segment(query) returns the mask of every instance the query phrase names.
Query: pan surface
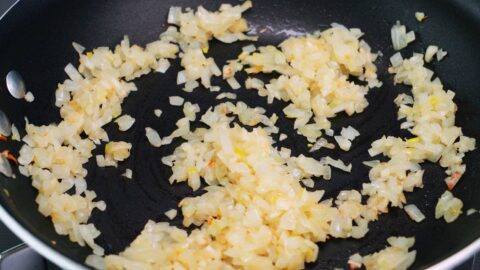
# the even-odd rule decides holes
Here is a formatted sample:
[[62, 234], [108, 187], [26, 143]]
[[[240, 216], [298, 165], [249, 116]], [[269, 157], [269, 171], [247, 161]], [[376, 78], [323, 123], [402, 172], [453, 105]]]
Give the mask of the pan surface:
[[[417, 39], [402, 54], [410, 56], [413, 51], [423, 52], [428, 45], [436, 44], [449, 52], [445, 60], [430, 65], [447, 87], [457, 93], [455, 100], [458, 106], [457, 123], [465, 135], [480, 138], [478, 76], [480, 72], [480, 55], [478, 51], [480, 43], [480, 4], [470, 1], [424, 0], [318, 1], [258, 0], [245, 14], [253, 32], [266, 28], [257, 44], [277, 44], [289, 35], [325, 29], [333, 22], [360, 28], [366, 33], [364, 38], [374, 51], [380, 51], [385, 55], [376, 61], [383, 87], [370, 91], [368, 98], [370, 105], [363, 113], [349, 117], [343, 114], [332, 120], [335, 130], [350, 124], [362, 133], [349, 152], [322, 150], [311, 156], [318, 158], [327, 155], [353, 163], [351, 175], [334, 169], [331, 181], [316, 181], [315, 189], [326, 189], [326, 198], [335, 197], [341, 189], [358, 189], [368, 180], [368, 168], [361, 163], [369, 158], [367, 151], [371, 143], [383, 135], [408, 136], [404, 131], [400, 131], [393, 99], [401, 92], [409, 91], [409, 87], [393, 85], [392, 76], [387, 73], [389, 58], [394, 52], [390, 40], [390, 29], [397, 19], [416, 32]], [[33, 103], [16, 100], [7, 93], [5, 85], [0, 86], [0, 107], [23, 133], [24, 117], [36, 125], [59, 122], [59, 110], [54, 105], [54, 92], [57, 83], [65, 80], [64, 67], [69, 61], [76, 65], [78, 58], [70, 43], [74, 40], [89, 49], [101, 46], [115, 46], [126, 33], [134, 44], [144, 45], [156, 39], [166, 28], [166, 15], [170, 6], [195, 7], [202, 4], [208, 9], [217, 9], [221, 1], [152, 0], [130, 1], [40, 0], [36, 1], [20, 1], [0, 22], [0, 75], [3, 79], [11, 69], [19, 71], [25, 79], [28, 89], [36, 95]], [[172, 171], [160, 162], [161, 156], [170, 155], [181, 140], [161, 148], [153, 148], [145, 138], [144, 129], [147, 125], [157, 130], [163, 138], [175, 128], [175, 123], [182, 115], [182, 109], [168, 105], [168, 96], [179, 95], [192, 102], [199, 104], [203, 112], [216, 103], [215, 94], [199, 88], [192, 93], [184, 93], [175, 82], [180, 63], [176, 62], [166, 74], [150, 74], [135, 81], [139, 91], [131, 94], [123, 104], [123, 112], [131, 115], [138, 120], [128, 132], [119, 132], [113, 123], [105, 127], [111, 140], [132, 142], [133, 146], [131, 157], [116, 168], [97, 168], [93, 159], [88, 164], [88, 187], [96, 192], [99, 199], [106, 202], [108, 211], [94, 211], [91, 220], [103, 234], [96, 241], [110, 253], [119, 253], [139, 234], [147, 220], [168, 221], [164, 214], [167, 209], [175, 208], [182, 197], [198, 195], [201, 191], [193, 193], [185, 184], [170, 185], [167, 180]], [[446, 188], [443, 171], [439, 166], [426, 162], [422, 167], [426, 169], [423, 188], [407, 194], [407, 202], [416, 204], [428, 218], [420, 224], [409, 219], [403, 210], [394, 208], [389, 213], [370, 225], [370, 231], [364, 239], [333, 239], [320, 244], [319, 260], [308, 265], [306, 269], [331, 269], [335, 267], [345, 267], [349, 256], [354, 253], [368, 254], [384, 248], [389, 236], [416, 236], [417, 259], [411, 269], [421, 269], [435, 265], [466, 247], [480, 237], [480, 215], [462, 216], [455, 222], [448, 225], [442, 220], [434, 220], [434, 210], [437, 200]], [[35, 201], [36, 191], [31, 185], [31, 181], [17, 173], [17, 179], [0, 178], [0, 214], [8, 224], [19, 223], [35, 244], [50, 246], [48, 258], [61, 264], [69, 260], [54, 258], [56, 252], [81, 264], [90, 251], [55, 233], [52, 223], [38, 212]], [[464, 201], [464, 209], [480, 208], [480, 183], [477, 178], [480, 155], [479, 150], [466, 155], [467, 172], [452, 193]], [[212, 41], [209, 53], [219, 65], [236, 57], [247, 42], [228, 44]], [[292, 148], [293, 154], [308, 153], [305, 139], [294, 135], [292, 122], [281, 117], [279, 128], [290, 136], [280, 145]], [[251, 106], [261, 106], [281, 116], [284, 103], [277, 101], [270, 105], [254, 91], [237, 90], [239, 99]], [[0, 150], [10, 149], [16, 154], [22, 144], [9, 142], [0, 145]], [[424, 23], [418, 23], [414, 16], [415, 11], [424, 11], [429, 17]], [[133, 181], [127, 181], [120, 176], [128, 168], [133, 169]], [[160, 107], [164, 112], [161, 118], [154, 117], [153, 110]], [[213, 84], [229, 89], [218, 77]], [[171, 224], [181, 227], [181, 214]], [[99, 146], [93, 154], [100, 153], [103, 147]]]

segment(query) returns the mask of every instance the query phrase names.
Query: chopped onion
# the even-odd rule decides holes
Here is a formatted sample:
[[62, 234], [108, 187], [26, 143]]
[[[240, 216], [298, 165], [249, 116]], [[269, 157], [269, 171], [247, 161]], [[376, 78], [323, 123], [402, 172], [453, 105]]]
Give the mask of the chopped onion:
[[322, 148], [323, 147], [330, 149], [333, 149], [334, 147], [334, 145], [330, 143], [325, 139], [323, 138], [319, 138], [321, 139], [317, 140], [309, 150], [309, 152], [313, 152], [318, 150]]
[[431, 62], [433, 59], [435, 55], [438, 51], [438, 46], [433, 45], [429, 45], [426, 50], [424, 58], [427, 63]]
[[351, 126], [346, 127], [348, 128], [342, 128], [341, 132], [341, 136], [351, 141], [355, 139], [356, 137], [360, 135], [360, 134], [356, 129]]
[[255, 89], [259, 90], [263, 88], [264, 88], [264, 82], [259, 79], [256, 78], [248, 77], [245, 82], [245, 85], [246, 89]]
[[212, 86], [208, 89], [212, 92], [217, 92], [221, 90], [220, 86]]
[[166, 59], [160, 59], [157, 63], [157, 69], [156, 67], [155, 71], [160, 73], [164, 73], [168, 70], [171, 65], [169, 61]]
[[170, 167], [174, 166], [173, 165], [173, 162], [172, 162], [175, 157], [172, 155], [168, 156], [165, 156], [161, 158], [161, 162], [166, 165]]
[[425, 218], [424, 214], [419, 210], [417, 206], [413, 204], [409, 204], [404, 207], [405, 212], [406, 212], [411, 219], [418, 223], [419, 222], [423, 221]]
[[84, 47], [78, 43], [74, 42], [72, 42], [72, 45], [75, 50], [78, 54], [82, 54], [84, 52], [85, 48], [86, 47]]
[[[105, 211], [107, 206], [106, 207], [106, 203], [103, 201], [97, 201], [95, 205], [97, 209], [99, 209], [101, 211]], [[86, 190], [86, 185], [85, 188]]]
[[167, 145], [171, 143], [173, 139], [173, 137], [171, 136], [167, 136], [165, 137], [161, 140], [161, 144], [163, 145]]
[[[131, 266], [135, 268], [141, 266], [148, 256], [127, 259], [128, 255], [159, 254], [154, 249], [168, 250], [174, 247], [186, 247], [185, 244], [199, 242], [208, 254], [223, 256], [223, 250], [234, 261], [240, 262], [238, 267], [263, 269], [276, 264], [270, 258], [284, 257], [278, 250], [279, 245], [288, 246], [286, 260], [282, 261], [285, 267], [297, 268], [315, 260], [318, 249], [314, 242], [321, 238], [338, 237], [362, 237], [368, 230], [368, 222], [377, 218], [368, 216], [371, 209], [361, 202], [361, 195], [344, 193], [334, 204], [325, 200], [319, 205], [323, 192], [301, 190], [298, 181], [309, 187], [314, 187], [313, 175], [331, 179], [331, 166], [350, 172], [353, 166], [328, 157], [321, 161], [303, 157], [292, 157], [289, 149], [274, 150], [272, 133], [279, 132], [275, 124], [277, 116], [267, 117], [263, 109], [229, 103], [202, 119], [209, 127], [190, 132], [190, 123], [196, 119], [199, 107], [173, 95], [169, 99], [170, 105], [183, 106], [185, 117], [177, 121], [177, 129], [162, 140], [158, 132], [148, 127], [144, 129], [148, 140], [155, 148], [181, 137], [186, 141], [171, 155], [162, 157], [162, 163], [171, 167], [171, 183], [185, 181], [195, 191], [203, 180], [208, 186], [204, 194], [181, 201], [184, 226], [197, 225], [200, 230], [191, 234], [164, 223], [148, 222], [139, 238], [126, 251], [108, 258], [106, 262], [118, 260], [119, 267]], [[358, 113], [366, 107], [364, 96], [373, 83], [368, 78], [376, 80], [375, 55], [364, 41], [358, 40], [363, 34], [359, 29], [350, 29], [333, 23], [333, 28], [314, 35], [325, 39], [318, 44], [327, 49], [297, 57], [298, 66], [307, 66], [306, 76], [300, 76], [301, 70], [292, 70], [295, 55], [315, 44], [298, 39], [288, 46], [288, 42], [283, 43], [282, 51], [275, 49], [269, 54], [261, 55], [264, 60], [252, 69], [263, 68], [266, 73], [279, 72], [283, 77], [266, 85], [258, 79], [248, 79], [244, 85], [257, 89], [260, 95], [268, 97], [270, 104], [275, 98], [296, 103], [284, 111], [295, 120], [295, 128], [307, 137], [313, 145], [310, 150], [335, 147], [320, 137], [323, 129], [330, 136], [334, 135], [327, 118], [332, 117], [338, 112]], [[169, 59], [175, 58], [177, 50], [170, 57], [144, 54], [139, 46], [131, 47], [127, 36], [115, 51], [95, 49], [95, 58], [88, 54], [78, 69], [65, 71], [74, 82], [67, 80], [59, 89], [62, 112], [76, 109], [67, 105], [70, 100], [83, 101], [82, 108], [90, 107], [106, 109], [108, 113], [94, 111], [94, 117], [89, 117], [87, 127], [101, 127], [121, 113], [120, 103], [129, 91], [136, 89], [131, 80], [154, 69], [159, 72], [166, 72], [170, 65]], [[205, 58], [209, 41], [213, 38], [226, 42], [249, 39], [243, 34], [249, 26], [240, 14], [251, 6], [250, 0], [240, 6], [222, 5], [219, 12], [210, 12], [201, 7], [196, 11], [188, 9], [184, 14], [179, 6], [169, 9], [168, 22], [179, 26], [170, 28], [162, 37], [180, 45], [183, 71], [177, 74], [177, 84], [184, 84], [184, 91], [190, 91], [199, 86], [199, 81], [210, 91], [219, 91], [221, 87], [209, 85], [212, 76], [221, 73], [212, 58]], [[114, 104], [98, 102], [90, 103], [91, 98], [105, 94], [95, 90], [92, 96], [86, 95], [80, 99], [76, 97], [84, 82], [98, 79], [97, 68], [108, 79], [115, 78], [121, 94], [114, 96]], [[242, 261], [245, 249], [252, 250], [251, 243], [247, 243], [239, 230], [246, 228], [260, 244], [271, 242], [273, 252], [270, 257], [253, 256], [251, 260]], [[88, 235], [77, 240], [93, 244], [92, 235], [98, 233], [93, 227], [75, 222], [70, 223], [73, 229], [58, 227], [74, 238], [79, 234]], [[342, 149], [351, 148], [351, 141], [360, 134], [353, 127], [342, 128], [341, 135], [334, 137]], [[238, 126], [232, 127], [231, 114], [236, 114], [244, 125], [254, 126], [260, 124], [268, 126], [247, 131]], [[116, 120], [120, 129], [129, 129], [135, 120], [124, 115]], [[99, 268], [106, 268], [102, 257], [89, 256], [86, 262]], [[111, 163], [113, 154], [105, 149], [106, 157], [97, 155], [97, 162], [105, 166]], [[86, 160], [92, 149], [74, 146], [82, 155], [72, 157]], [[369, 85], [357, 85], [346, 79], [351, 75], [367, 81]], [[187, 257], [199, 250], [192, 245], [177, 255]], [[154, 269], [170, 262], [175, 269], [175, 260], [167, 262], [160, 256], [159, 262], [151, 263]], [[239, 82], [232, 76], [226, 81], [234, 90], [240, 88]], [[36, 169], [60, 175], [62, 167]], [[405, 46], [415, 39], [415, 33], [404, 33]], [[318, 58], [329, 60], [319, 68], [310, 68]], [[328, 212], [328, 220], [319, 215], [305, 215], [301, 212], [319, 212]], [[389, 241], [396, 249], [400, 244], [408, 252], [403, 239]], [[401, 252], [402, 264], [408, 264], [413, 255]], [[87, 134], [94, 141], [109, 140], [105, 132], [104, 136]], [[87, 194], [85, 181], [78, 180], [75, 187]], [[187, 57], [190, 48], [200, 52], [198, 59]], [[319, 99], [313, 101], [313, 95], [321, 97], [324, 91], [335, 100]], [[164, 213], [170, 219], [176, 218], [177, 210], [172, 209]], [[237, 98], [235, 93], [221, 93], [217, 98]], [[247, 54], [256, 51], [255, 46], [250, 45], [241, 49]], [[361, 265], [362, 257], [357, 253], [349, 259]], [[231, 246], [218, 242], [219, 238], [234, 243], [235, 248], [228, 250]], [[310, 89], [311, 84], [326, 85], [321, 91]], [[415, 176], [420, 168], [414, 164], [408, 167]], [[127, 168], [123, 176], [131, 179], [133, 172]], [[51, 202], [39, 196], [40, 207]], [[471, 143], [459, 141], [465, 149], [471, 149]], [[82, 122], [87, 113], [82, 112], [76, 121]], [[105, 209], [105, 202], [96, 202], [95, 206]], [[338, 89], [327, 89], [333, 82], [339, 85]], [[272, 227], [265, 218], [278, 220]], [[69, 133], [63, 132], [52, 137], [66, 137]], [[153, 112], [158, 118], [163, 111], [157, 109]], [[24, 138], [27, 144], [39, 138]], [[117, 64], [121, 65], [120, 74], [114, 70]], [[404, 62], [400, 59], [391, 62], [400, 65]], [[282, 133], [278, 140], [284, 140], [288, 136]], [[69, 181], [62, 179], [61, 186], [68, 185]], [[225, 225], [231, 229], [226, 236]], [[107, 73], [101, 66], [107, 64]], [[254, 249], [266, 249], [257, 245]]]
[[21, 139], [20, 135], [18, 130], [14, 124], [12, 124], [11, 126], [11, 130], [12, 136], [11, 134], [11, 139], [16, 141], [20, 141]]
[[171, 220], [173, 220], [177, 215], [177, 210], [175, 209], [171, 209], [167, 211], [166, 210], [165, 215]]
[[227, 82], [231, 88], [235, 90], [240, 88], [241, 86], [239, 82], [233, 77], [231, 77], [227, 79]]
[[233, 93], [223, 92], [225, 93], [219, 93], [221, 94], [217, 95], [216, 99], [218, 100], [226, 98], [227, 99], [233, 99], [233, 100], [237, 98], [237, 95]]
[[184, 102], [184, 98], [183, 98], [179, 96], [170, 96], [169, 99], [169, 103], [173, 106], [182, 106]]
[[13, 177], [13, 172], [10, 164], [6, 157], [4, 155], [0, 155], [0, 173], [1, 173], [8, 177]]
[[252, 44], [242, 47], [242, 51], [247, 53], [251, 53], [255, 51], [256, 49], [255, 45]]
[[126, 131], [131, 128], [131, 127], [135, 122], [135, 118], [134, 118], [129, 115], [123, 115], [115, 120], [114, 122], [118, 124], [120, 132], [121, 131]]
[[334, 136], [334, 138], [338, 144], [341, 149], [345, 151], [346, 151], [350, 150], [351, 146], [351, 142], [349, 140], [342, 136]]
[[94, 269], [101, 270], [105, 269], [105, 262], [103, 257], [98, 255], [90, 254], [92, 255], [88, 255], [85, 261], [85, 264], [92, 267]]
[[76, 194], [80, 194], [84, 193], [87, 189], [87, 185], [86, 180], [82, 178], [77, 178], [79, 179], [75, 179], [75, 184], [74, 182], [75, 188], [75, 192]]
[[27, 177], [30, 177], [30, 174], [27, 167], [21, 165], [18, 167], [20, 174], [21, 174]]
[[173, 6], [171, 7], [170, 7], [167, 19], [167, 22], [170, 24], [178, 24], [180, 21], [180, 16], [182, 12], [181, 7]]
[[455, 221], [462, 212], [463, 202], [459, 199], [453, 196], [453, 194], [449, 191], [445, 191], [441, 196], [438, 201], [435, 210], [435, 218], [438, 219], [442, 217], [448, 223]]
[[285, 134], [281, 133], [279, 136], [279, 141], [281, 141], [285, 140], [288, 136]]
[[187, 77], [186, 79], [185, 71], [180, 71], [179, 73], [178, 71], [177, 78], [177, 85], [183, 84], [187, 82]]
[[370, 270], [373, 269], [385, 269], [406, 270], [414, 263], [416, 255], [416, 250], [410, 251], [408, 250], [413, 246], [415, 242], [415, 238], [413, 237], [408, 238], [404, 237], [390, 237], [386, 240], [390, 246], [389, 246], [384, 249], [379, 251], [372, 254], [364, 255], [362, 258], [362, 263], [364, 264], [365, 268]]
[[30, 103], [34, 101], [35, 98], [32, 92], [30, 92], [30, 91], [26, 93], [24, 97], [24, 98], [27, 102], [31, 102]]
[[408, 32], [406, 35], [406, 39], [407, 43], [410, 43], [414, 41], [415, 39], [415, 33], [412, 31]]
[[64, 70], [67, 74], [71, 80], [75, 81], [79, 81], [83, 80], [83, 76], [79, 73], [76, 67], [74, 67], [71, 63], [67, 64], [67, 65]]
[[155, 108], [154, 113], [156, 117], [160, 117], [162, 114], [162, 110], [158, 109], [156, 109]]
[[325, 163], [339, 169], [344, 171], [347, 172], [351, 172], [352, 166], [352, 164], [346, 165], [341, 160], [337, 160], [330, 158], [332, 157], [327, 156], [326, 158], [325, 156]]
[[441, 61], [448, 53], [448, 52], [441, 49], [439, 49], [436, 53], [437, 61]]
[[113, 160], [107, 159], [102, 155], [96, 155], [96, 162], [98, 167], [108, 167], [110, 166], [117, 167], [117, 162], [116, 162]]
[[424, 12], [415, 12], [415, 17], [417, 21], [421, 22], [426, 19], [426, 17]]
[[149, 127], [144, 128], [146, 132], [146, 136], [150, 144], [155, 147], [159, 147], [162, 145], [162, 141], [157, 131]]
[[466, 213], [467, 215], [468, 216], [474, 214], [478, 212], [478, 210], [473, 208], [469, 208], [471, 209], [468, 209]]
[[378, 165], [381, 162], [378, 160], [373, 160], [369, 161], [363, 161], [362, 163], [367, 166], [369, 167], [373, 167], [372, 168]]
[[133, 173], [131, 169], [126, 169], [126, 171], [121, 175], [129, 179], [133, 179], [132, 178]]
[[126, 159], [130, 156], [130, 151], [132, 147], [132, 145], [133, 144], [122, 141], [118, 141], [118, 142], [113, 141], [108, 143], [105, 146], [105, 159], [108, 160], [118, 161], [122, 161]]
[[362, 257], [359, 253], [355, 253], [349, 257], [348, 264], [350, 269], [352, 270], [360, 268], [362, 265]]
[[393, 67], [395, 67], [400, 66], [403, 62], [403, 58], [400, 52], [398, 52], [391, 56], [390, 61]]
[[403, 24], [402, 26], [398, 20], [395, 25], [391, 28], [391, 35], [393, 47], [397, 51], [407, 47], [408, 43], [409, 43], [415, 40], [415, 35], [413, 31], [411, 31], [407, 33], [406, 28]]
[[185, 84], [184, 88], [182, 89], [186, 92], [191, 92], [200, 85], [199, 84], [197, 81], [187, 81]]
[[305, 186], [310, 188], [314, 188], [314, 181], [311, 179], [305, 179], [301, 181]]

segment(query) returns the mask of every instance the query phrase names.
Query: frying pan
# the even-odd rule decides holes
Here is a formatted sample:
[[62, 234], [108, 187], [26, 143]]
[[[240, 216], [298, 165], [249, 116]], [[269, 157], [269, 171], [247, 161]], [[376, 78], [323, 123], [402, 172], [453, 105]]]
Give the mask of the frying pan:
[[[407, 57], [414, 51], [421, 52], [432, 43], [449, 51], [446, 60], [429, 65], [443, 81], [447, 88], [456, 91], [455, 101], [458, 106], [457, 123], [466, 135], [479, 139], [480, 131], [479, 119], [480, 97], [477, 84], [480, 73], [480, 55], [478, 51], [480, 43], [480, 4], [473, 0], [407, 0], [333, 1], [305, 0], [299, 1], [277, 0], [257, 0], [245, 16], [250, 23], [252, 33], [265, 29], [257, 44], [277, 44], [288, 36], [327, 28], [333, 22], [360, 28], [366, 33], [364, 37], [374, 51], [380, 50], [384, 54], [376, 61], [383, 86], [370, 92], [368, 98], [370, 105], [363, 113], [349, 117], [341, 114], [332, 121], [335, 130], [347, 125], [357, 127], [361, 134], [350, 151], [341, 153], [326, 149], [313, 154], [317, 158], [328, 155], [354, 164], [351, 175], [334, 169], [331, 181], [316, 181], [315, 189], [325, 189], [327, 198], [336, 196], [340, 190], [361, 188], [361, 184], [368, 181], [368, 168], [361, 163], [369, 158], [367, 151], [372, 141], [386, 135], [406, 137], [408, 133], [400, 130], [393, 99], [401, 92], [409, 92], [409, 87], [392, 85], [392, 76], [386, 72], [393, 51], [390, 39], [390, 27], [398, 20], [417, 32], [417, 40], [402, 52]], [[46, 0], [18, 2], [0, 21], [0, 76], [4, 76], [12, 69], [19, 71], [36, 98], [33, 104], [13, 99], [2, 84], [0, 91], [0, 107], [24, 135], [25, 116], [36, 125], [59, 122], [59, 110], [54, 105], [54, 88], [66, 78], [62, 68], [69, 62], [77, 64], [77, 56], [70, 43], [75, 41], [90, 49], [100, 46], [115, 46], [126, 33], [132, 42], [142, 45], [154, 40], [166, 29], [166, 15], [170, 6], [194, 7], [202, 5], [211, 10], [218, 8], [220, 1], [193, 0], [90, 1], [82, 0]], [[163, 212], [175, 207], [183, 197], [198, 195], [203, 191], [194, 192], [184, 184], [170, 185], [167, 180], [171, 171], [160, 162], [162, 156], [170, 154], [182, 142], [178, 141], [161, 148], [152, 148], [144, 136], [144, 127], [149, 126], [159, 130], [161, 137], [169, 134], [182, 114], [180, 108], [172, 107], [168, 104], [168, 96], [178, 95], [200, 105], [203, 111], [216, 103], [215, 94], [199, 88], [192, 93], [184, 93], [176, 83], [176, 74], [180, 68], [177, 60], [166, 74], [150, 74], [135, 81], [140, 91], [131, 94], [123, 104], [123, 111], [138, 120], [128, 132], [119, 132], [112, 123], [105, 127], [111, 140], [123, 140], [133, 143], [132, 156], [116, 168], [97, 168], [93, 159], [88, 164], [88, 187], [96, 192], [99, 198], [107, 203], [107, 212], [94, 211], [91, 220], [103, 234], [96, 240], [106, 249], [107, 254], [120, 252], [139, 234], [147, 220], [168, 221]], [[329, 269], [346, 266], [347, 258], [354, 253], [368, 254], [383, 249], [389, 236], [416, 236], [417, 259], [411, 269], [450, 269], [480, 249], [480, 215], [462, 216], [451, 225], [434, 218], [434, 208], [439, 197], [446, 189], [443, 170], [437, 165], [425, 162], [424, 188], [407, 194], [407, 202], [416, 204], [428, 219], [420, 223], [412, 222], [402, 209], [395, 208], [370, 225], [370, 232], [362, 239], [333, 239], [321, 244], [317, 262], [307, 265], [307, 269]], [[50, 220], [38, 213], [35, 201], [36, 191], [29, 180], [17, 173], [17, 179], [0, 178], [0, 216], [3, 222], [22, 239], [47, 258], [66, 269], [82, 269], [85, 257], [91, 252], [56, 234]], [[237, 90], [238, 98], [251, 106], [261, 106], [282, 116], [278, 126], [290, 137], [279, 145], [291, 148], [295, 155], [308, 152], [305, 139], [294, 134], [292, 121], [284, 119], [281, 110], [286, 104], [277, 101], [270, 105], [254, 91]], [[480, 208], [480, 183], [477, 178], [480, 150], [466, 155], [467, 172], [452, 193], [464, 201], [464, 209]], [[229, 44], [212, 41], [209, 53], [220, 66], [228, 59], [234, 59], [248, 42]], [[8, 149], [17, 154], [21, 146], [20, 142], [8, 142], [0, 144], [0, 150]], [[414, 19], [415, 11], [424, 11], [429, 18], [421, 24]], [[134, 171], [133, 181], [127, 181], [120, 176], [128, 167]], [[154, 117], [154, 108], [161, 108], [165, 114], [160, 118]], [[181, 228], [181, 215], [170, 223]], [[229, 89], [218, 77], [214, 84]], [[94, 154], [100, 153], [103, 146], [98, 146]]]

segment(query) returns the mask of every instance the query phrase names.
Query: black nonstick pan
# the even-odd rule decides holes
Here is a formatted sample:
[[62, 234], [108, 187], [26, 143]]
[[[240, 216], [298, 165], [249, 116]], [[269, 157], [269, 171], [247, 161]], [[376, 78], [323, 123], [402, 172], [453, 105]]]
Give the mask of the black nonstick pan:
[[[463, 134], [480, 139], [480, 2], [473, 0], [334, 0], [255, 0], [253, 9], [244, 13], [254, 32], [264, 29], [257, 44], [277, 44], [291, 34], [310, 32], [328, 27], [333, 22], [360, 28], [366, 33], [364, 37], [374, 51], [380, 51], [384, 54], [376, 61], [383, 86], [370, 92], [368, 98], [370, 105], [363, 113], [350, 117], [340, 115], [332, 121], [335, 129], [348, 125], [356, 127], [361, 134], [349, 152], [323, 150], [314, 154], [315, 159], [327, 155], [353, 163], [353, 172], [349, 174], [334, 170], [331, 181], [316, 181], [316, 188], [326, 190], [326, 197], [334, 197], [343, 189], [360, 189], [362, 183], [368, 181], [368, 168], [361, 163], [369, 158], [367, 151], [371, 143], [383, 135], [408, 136], [400, 128], [393, 99], [401, 92], [409, 91], [409, 87], [393, 85], [393, 78], [387, 71], [390, 56], [394, 53], [390, 38], [390, 29], [397, 19], [416, 32], [417, 39], [401, 53], [410, 56], [413, 51], [423, 52], [428, 45], [435, 44], [448, 51], [448, 58], [430, 65], [446, 86], [456, 92], [455, 101], [458, 105], [457, 124], [463, 128]], [[201, 5], [211, 10], [219, 8], [220, 1], [194, 0], [141, 0], [137, 1], [117, 0], [69, 0], [21, 0], [0, 20], [0, 77], [4, 78], [10, 70], [18, 70], [25, 79], [29, 91], [34, 92], [35, 100], [32, 104], [17, 100], [9, 95], [4, 84], [0, 85], [0, 107], [24, 135], [25, 116], [36, 125], [59, 122], [59, 109], [54, 104], [56, 84], [66, 78], [63, 68], [68, 62], [77, 63], [77, 55], [70, 44], [75, 41], [90, 49], [101, 46], [115, 46], [126, 33], [132, 42], [143, 45], [156, 39], [166, 28], [166, 17], [170, 6], [194, 7]], [[131, 157], [117, 168], [97, 168], [93, 158], [88, 164], [88, 185], [108, 207], [106, 212], [94, 211], [91, 220], [103, 234], [96, 240], [108, 253], [119, 253], [139, 234], [147, 220], [168, 221], [163, 212], [175, 207], [183, 197], [195, 195], [185, 184], [170, 185], [167, 180], [172, 171], [161, 163], [162, 156], [171, 154], [180, 141], [162, 148], [153, 148], [145, 138], [144, 127], [149, 126], [159, 130], [161, 137], [169, 134], [182, 114], [181, 109], [172, 108], [168, 103], [168, 96], [179, 95], [192, 102], [200, 105], [203, 111], [216, 103], [216, 94], [200, 89], [190, 93], [184, 93], [176, 83], [176, 74], [179, 70], [179, 63], [175, 62], [166, 74], [150, 74], [134, 81], [140, 90], [131, 94], [123, 104], [123, 111], [138, 119], [134, 127], [126, 132], [121, 132], [112, 124], [105, 126], [111, 140], [130, 141], [133, 145]], [[389, 236], [416, 236], [417, 259], [411, 269], [451, 269], [480, 249], [480, 215], [462, 216], [451, 225], [434, 218], [434, 208], [439, 197], [446, 189], [443, 170], [437, 165], [428, 163], [422, 165], [426, 169], [423, 188], [407, 194], [407, 202], [416, 204], [428, 218], [419, 224], [411, 221], [402, 209], [392, 208], [389, 214], [370, 224], [370, 231], [364, 239], [334, 239], [320, 245], [319, 259], [314, 263], [307, 265], [307, 269], [320, 269], [347, 268], [348, 257], [354, 253], [368, 254], [383, 249]], [[37, 211], [36, 192], [28, 178], [23, 177], [16, 171], [17, 179], [0, 177], [0, 217], [19, 237], [49, 259], [68, 269], [82, 268], [89, 251], [56, 234], [51, 222]], [[467, 172], [452, 192], [464, 201], [464, 209], [480, 208], [479, 151], [474, 151], [466, 155]], [[209, 53], [220, 66], [228, 59], [234, 59], [248, 42], [225, 44], [213, 40]], [[292, 121], [281, 118], [280, 127], [290, 136], [281, 144], [292, 149], [294, 154], [308, 153], [306, 141], [294, 133]], [[277, 101], [270, 105], [254, 91], [237, 90], [239, 99], [252, 106], [261, 106], [280, 115], [285, 104]], [[16, 154], [21, 146], [20, 142], [1, 142], [0, 150], [9, 149]], [[126, 181], [120, 177], [127, 167], [134, 170], [134, 181]], [[414, 15], [417, 10], [428, 14], [428, 19], [421, 23], [417, 22]], [[155, 108], [162, 108], [165, 114], [159, 119], [152, 114]], [[181, 227], [181, 215], [171, 223]], [[227, 86], [219, 78], [214, 85]], [[103, 148], [97, 147], [95, 154]]]

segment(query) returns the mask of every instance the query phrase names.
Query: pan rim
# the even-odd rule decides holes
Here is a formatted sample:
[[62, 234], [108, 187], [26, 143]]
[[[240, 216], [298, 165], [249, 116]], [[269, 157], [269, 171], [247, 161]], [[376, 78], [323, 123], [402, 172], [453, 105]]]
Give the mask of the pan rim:
[[454, 254], [448, 257], [432, 266], [427, 268], [427, 270], [441, 270], [452, 269], [452, 268], [457, 266], [463, 262], [464, 262], [475, 254], [480, 250], [480, 238], [478, 238], [471, 243]]
[[[42, 241], [37, 236], [20, 224], [20, 222], [4, 208], [4, 207], [0, 202], [0, 219], [5, 225], [9, 229], [26, 244], [41, 255], [62, 268], [76, 270], [86, 270], [86, 267], [73, 260], [69, 257], [62, 254]], [[458, 251], [433, 265], [426, 268], [426, 270], [447, 270], [452, 269], [473, 256], [480, 251], [480, 237], [479, 237]], [[16, 0], [4, 13], [0, 15], [0, 22], [18, 3], [22, 0]]]
[[21, 0], [16, 0], [9, 8], [5, 10], [3, 14], [0, 16], [0, 20], [2, 20], [12, 8], [16, 6], [20, 1]]
[[[84, 270], [86, 268], [41, 241], [32, 233], [25, 228], [12, 216], [8, 212], [0, 203], [0, 220], [18, 237], [37, 252], [57, 265], [61, 267], [65, 267], [66, 269], [79, 270]], [[428, 267], [427, 270], [444, 270], [451, 269], [465, 261], [469, 258], [473, 256], [476, 252], [480, 250], [480, 237], [459, 251], [432, 266]]]
[[[60, 267], [63, 268], [75, 270], [83, 270], [88, 269], [49, 246], [40, 240], [32, 233], [19, 223], [16, 218], [9, 214], [7, 210], [0, 203], [0, 219], [7, 228], [11, 230], [14, 234], [26, 244], [45, 258], [46, 258]], [[0, 22], [7, 14], [10, 11], [21, 1], [17, 0], [3, 13], [0, 17]]]
[[62, 268], [76, 270], [83, 270], [88, 269], [83, 266], [49, 246], [39, 239], [32, 233], [20, 224], [13, 216], [9, 214], [7, 210], [0, 203], [0, 220], [19, 238], [23, 241], [29, 246], [45, 258], [46, 258]]

